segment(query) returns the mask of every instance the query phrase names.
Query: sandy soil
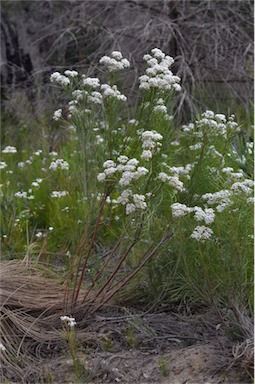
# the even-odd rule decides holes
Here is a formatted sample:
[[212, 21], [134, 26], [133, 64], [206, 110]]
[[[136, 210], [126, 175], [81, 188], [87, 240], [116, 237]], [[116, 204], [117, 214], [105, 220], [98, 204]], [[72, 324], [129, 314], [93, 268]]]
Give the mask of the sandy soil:
[[55, 383], [91, 383], [96, 384], [113, 383], [145, 384], [149, 383], [176, 384], [218, 384], [222, 383], [237, 384], [252, 383], [252, 379], [242, 359], [234, 360], [232, 350], [239, 341], [229, 338], [229, 330], [214, 309], [200, 309], [188, 315], [167, 311], [155, 313], [144, 313], [135, 309], [125, 309], [124, 312], [102, 313], [96, 316], [95, 320], [88, 330], [94, 335], [89, 343], [79, 339], [78, 330], [79, 350], [77, 357], [82, 368], [81, 379], [77, 379], [72, 359], [63, 350], [50, 359], [45, 358], [42, 362], [42, 366], [44, 373], [44, 382]]

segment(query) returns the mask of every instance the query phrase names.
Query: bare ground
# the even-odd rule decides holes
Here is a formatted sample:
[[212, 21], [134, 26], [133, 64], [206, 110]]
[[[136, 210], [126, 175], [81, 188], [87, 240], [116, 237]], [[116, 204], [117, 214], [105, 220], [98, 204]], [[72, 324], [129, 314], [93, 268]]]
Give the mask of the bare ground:
[[111, 309], [108, 313], [103, 312], [95, 316], [94, 320], [87, 330], [94, 336], [89, 343], [79, 338], [79, 332], [77, 328], [77, 336], [79, 347], [77, 358], [82, 369], [79, 380], [77, 376], [78, 370], [74, 368], [72, 359], [68, 355], [68, 350], [58, 351], [51, 359], [45, 358], [41, 363], [45, 382], [54, 383], [93, 383], [97, 384], [112, 383], [139, 383], [143, 384], [152, 383], [175, 384], [218, 384], [222, 383], [237, 384], [252, 383], [251, 368], [243, 356], [234, 358], [233, 352], [238, 345], [238, 341], [230, 338], [232, 332], [214, 308], [196, 308], [195, 312], [189, 314], [169, 311], [162, 311], [155, 313], [145, 313], [136, 309], [121, 308], [115, 310]]

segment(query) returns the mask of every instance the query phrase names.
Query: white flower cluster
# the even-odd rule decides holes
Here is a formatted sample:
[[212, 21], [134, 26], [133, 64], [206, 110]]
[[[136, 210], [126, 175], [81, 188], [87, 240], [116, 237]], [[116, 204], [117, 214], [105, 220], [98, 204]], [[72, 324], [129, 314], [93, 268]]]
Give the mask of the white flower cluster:
[[204, 211], [201, 207], [197, 207], [197, 206], [192, 209], [195, 212], [194, 217], [196, 221], [204, 221], [206, 225], [207, 224], [210, 224], [214, 222], [215, 218], [215, 214], [213, 209], [211, 208], [205, 208], [205, 210]]
[[233, 204], [233, 201], [229, 198], [232, 196], [232, 192], [228, 190], [223, 190], [213, 193], [207, 193], [201, 196], [202, 199], [206, 201], [208, 205], [215, 205], [217, 204], [216, 208], [215, 208], [217, 212], [221, 212]]
[[50, 80], [51, 82], [61, 86], [66, 86], [70, 84], [70, 81], [68, 77], [60, 74], [59, 72], [55, 72], [50, 76]]
[[61, 118], [62, 114], [62, 109], [59, 109], [55, 111], [53, 115], [53, 120], [57, 121]]
[[238, 124], [234, 121], [234, 115], [232, 115], [227, 119], [225, 115], [221, 114], [216, 114], [212, 111], [208, 110], [202, 114], [202, 119], [201, 119], [195, 122], [199, 130], [203, 131], [205, 127], [210, 129], [210, 132], [212, 132], [216, 135], [225, 137], [226, 139], [228, 131], [229, 132], [234, 133], [239, 132]]
[[66, 323], [69, 327], [73, 327], [77, 324], [74, 317], [65, 316], [61, 316], [60, 319], [62, 321]]
[[192, 234], [191, 233], [191, 238], [192, 238], [200, 242], [204, 242], [205, 240], [209, 240], [211, 237], [213, 233], [213, 231], [211, 228], [204, 226], [197, 226], [194, 230]]
[[137, 194], [133, 194], [133, 192], [129, 189], [123, 191], [119, 197], [118, 196], [117, 203], [118, 203], [125, 205], [126, 210], [126, 214], [128, 215], [135, 212], [138, 209], [142, 209], [142, 210], [146, 209], [147, 205], [145, 201], [145, 196], [143, 195]]
[[74, 78], [78, 76], [78, 72], [74, 70], [66, 70], [64, 73], [65, 75], [69, 77]]
[[34, 187], [38, 188], [40, 185], [40, 183], [44, 180], [40, 178], [37, 178], [35, 182], [34, 180], [31, 184], [32, 187]]
[[16, 153], [17, 151], [17, 149], [13, 146], [6, 146], [2, 151], [2, 153]]
[[171, 205], [172, 213], [173, 217], [181, 217], [193, 212], [195, 212], [194, 217], [196, 221], [204, 221], [206, 225], [207, 224], [210, 224], [214, 222], [215, 218], [215, 214], [213, 209], [211, 208], [205, 208], [205, 210], [204, 210], [200, 207], [197, 206], [193, 207], [188, 207], [184, 204], [179, 203], [175, 203]]
[[156, 112], [166, 114], [167, 112], [167, 108], [164, 104], [164, 100], [161, 98], [156, 101], [156, 105], [153, 108], [153, 112]]
[[250, 155], [253, 154], [254, 144], [253, 142], [246, 142], [247, 153]]
[[182, 128], [183, 132], [189, 133], [187, 132], [193, 132], [195, 128], [195, 124], [194, 123], [190, 123], [186, 125], [183, 125]]
[[189, 172], [193, 169], [194, 165], [194, 163], [192, 164], [186, 164], [185, 167], [181, 166], [175, 167], [177, 166], [171, 166], [173, 167], [168, 166], [165, 162], [162, 163], [163, 167], [164, 165], [172, 175], [177, 177], [184, 176], [185, 178], [189, 180], [190, 178]]
[[166, 182], [171, 186], [177, 191], [182, 191], [184, 190], [184, 186], [182, 181], [181, 181], [177, 175], [173, 176], [171, 176], [169, 175], [164, 172], [160, 172], [158, 176], [158, 179], [165, 183]]
[[180, 78], [177, 76], [173, 75], [172, 71], [169, 69], [174, 62], [173, 58], [164, 54], [160, 49], [155, 48], [151, 50], [151, 55], [148, 54], [144, 56], [144, 60], [148, 63], [149, 68], [146, 69], [146, 74], [139, 77], [140, 84], [139, 88], [142, 89], [147, 90], [151, 88], [156, 88], [165, 91], [173, 90], [178, 91], [182, 90], [180, 84], [179, 86]]
[[[175, 203], [171, 205], [172, 212], [172, 216], [176, 218], [177, 217], [182, 217], [193, 212], [194, 212], [194, 217], [196, 221], [204, 221], [206, 225], [207, 224], [210, 224], [214, 222], [215, 218], [215, 214], [213, 209], [207, 207], [204, 211], [201, 207], [196, 206], [194, 207], [188, 207], [184, 204], [179, 203]], [[206, 240], [210, 239], [211, 235], [213, 234], [213, 230], [211, 228], [204, 226], [197, 226], [194, 230], [191, 235], [191, 238], [193, 238], [198, 241], [204, 242]]]
[[7, 166], [6, 162], [0, 161], [0, 170], [6, 168]]
[[69, 165], [65, 160], [61, 159], [57, 159], [57, 160], [51, 162], [51, 165], [50, 163], [49, 169], [55, 171], [59, 169], [60, 170], [69, 170]]
[[108, 56], [103, 56], [99, 61], [100, 64], [105, 65], [108, 71], [111, 72], [116, 72], [130, 67], [130, 64], [128, 60], [124, 58], [123, 57], [121, 52], [117, 51], [113, 51], [110, 57]]
[[149, 171], [144, 167], [137, 167], [139, 162], [136, 158], [130, 159], [126, 156], [119, 156], [117, 160], [119, 164], [116, 164], [113, 160], [108, 160], [103, 164], [104, 172], [98, 174], [97, 179], [101, 182], [105, 181], [109, 177], [110, 177], [118, 172], [122, 173], [121, 174], [119, 181], [120, 186], [126, 186], [130, 184], [133, 180], [137, 180], [141, 177], [146, 175]]
[[88, 94], [89, 93], [85, 90], [81, 90], [77, 89], [73, 91], [72, 94], [73, 97], [75, 101], [80, 101], [84, 99]]
[[[215, 209], [216, 209], [217, 212], [221, 212], [227, 208], [228, 207], [234, 204], [233, 200], [231, 200], [231, 196], [243, 194], [249, 195], [253, 194], [254, 182], [253, 180], [249, 179], [244, 179], [246, 180], [236, 182], [232, 184], [230, 190], [223, 190], [213, 193], [207, 193], [201, 196], [202, 199], [205, 200], [208, 205], [217, 205]], [[229, 168], [224, 168], [227, 169]]]
[[66, 191], [52, 191], [51, 196], [53, 198], [58, 198], [63, 197], [68, 195], [68, 192]]
[[160, 98], [156, 101], [156, 105], [153, 108], [153, 112], [156, 113], [163, 115], [164, 119], [167, 121], [172, 121], [174, 116], [168, 115], [167, 111], [168, 112], [167, 108], [164, 103], [164, 100], [161, 98]]
[[93, 104], [98, 104], [98, 105], [102, 104], [103, 97], [102, 97], [101, 93], [97, 91], [93, 91], [93, 93], [92, 91], [90, 95], [89, 93], [87, 97], [88, 102], [91, 102]]
[[252, 188], [254, 187], [254, 181], [250, 179], [246, 179], [241, 182], [237, 182], [235, 183], [231, 186], [231, 190], [239, 194], [243, 192], [247, 194], [251, 194], [253, 192]]
[[19, 198], [23, 198], [29, 200], [34, 200], [35, 196], [34, 198], [34, 195], [29, 195], [27, 194], [32, 192], [32, 190], [27, 191], [29, 192], [23, 191], [19, 191], [14, 194], [15, 197]]
[[111, 86], [107, 84], [102, 84], [101, 87], [103, 97], [105, 98], [109, 97], [110, 98], [114, 98], [120, 101], [121, 101], [125, 102], [127, 99], [128, 98], [124, 95], [118, 90], [116, 85]]
[[227, 167], [222, 169], [221, 168], [221, 172], [226, 174], [230, 180], [239, 180], [244, 178], [244, 173], [242, 169], [241, 169], [236, 172], [235, 173], [232, 167]]
[[191, 208], [186, 206], [185, 204], [178, 203], [174, 203], [171, 205], [172, 213], [173, 217], [182, 217], [190, 213], [191, 212]]
[[189, 149], [193, 151], [198, 150], [199, 150], [203, 147], [203, 143], [201, 142], [197, 142], [196, 144], [192, 145], [189, 146]]
[[148, 161], [149, 160], [153, 157], [154, 153], [158, 153], [162, 145], [160, 141], [163, 139], [163, 136], [154, 130], [150, 131], [148, 130], [146, 131], [139, 131], [138, 133], [142, 142], [142, 147], [143, 151], [141, 155], [141, 158]]
[[96, 89], [100, 87], [100, 80], [97, 78], [86, 77], [85, 75], [82, 75], [82, 82], [83, 86], [87, 86], [91, 88]]

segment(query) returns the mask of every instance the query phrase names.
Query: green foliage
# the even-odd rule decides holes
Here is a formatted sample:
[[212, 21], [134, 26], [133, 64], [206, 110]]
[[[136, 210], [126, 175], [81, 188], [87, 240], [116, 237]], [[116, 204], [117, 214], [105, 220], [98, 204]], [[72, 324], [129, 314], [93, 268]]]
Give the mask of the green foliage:
[[[207, 111], [198, 117], [195, 122], [179, 128], [173, 118], [174, 94], [179, 85], [177, 78], [167, 72], [176, 87], [165, 88], [160, 85], [167, 67], [156, 72], [151, 64], [152, 73], [147, 72], [154, 85], [149, 87], [141, 80], [141, 97], [135, 110], [127, 108], [125, 96], [121, 92], [116, 73], [109, 71], [109, 84], [101, 86], [99, 80], [74, 73], [65, 75], [55, 74], [54, 82], [63, 86], [64, 98], [70, 100], [67, 107], [67, 119], [63, 118], [63, 110], [55, 111], [51, 127], [42, 126], [42, 146], [31, 149], [31, 141], [16, 150], [5, 148], [2, 153], [1, 222], [2, 254], [4, 258], [23, 257], [26, 253], [32, 258], [47, 256], [47, 262], [63, 264], [67, 269], [69, 289], [78, 296], [82, 285], [104, 292], [101, 304], [106, 301], [129, 281], [124, 278], [141, 269], [144, 282], [141, 292], [148, 300], [185, 301], [231, 305], [232, 301], [243, 302], [248, 308], [252, 301], [253, 262], [252, 249], [253, 220], [252, 205], [253, 146], [249, 136], [248, 122], [244, 120], [237, 124], [234, 117]], [[63, 134], [56, 151], [52, 151], [50, 131], [58, 126]], [[131, 327], [127, 336], [134, 343]], [[6, 136], [5, 145], [14, 145]], [[24, 130], [23, 144], [28, 134]], [[76, 272], [82, 268], [82, 275]]]

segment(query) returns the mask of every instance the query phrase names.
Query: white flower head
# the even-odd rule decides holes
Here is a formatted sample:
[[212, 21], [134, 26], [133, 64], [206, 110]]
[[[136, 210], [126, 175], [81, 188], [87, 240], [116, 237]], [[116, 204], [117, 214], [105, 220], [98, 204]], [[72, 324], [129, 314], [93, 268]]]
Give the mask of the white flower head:
[[0, 351], [6, 351], [6, 347], [1, 343], [3, 342], [0, 342]]
[[73, 327], [77, 324], [74, 317], [65, 316], [61, 316], [60, 319], [61, 321], [66, 323], [69, 327]]
[[194, 217], [196, 221], [204, 221], [206, 225], [207, 224], [210, 224], [214, 222], [215, 216], [214, 210], [211, 208], [207, 208], [204, 210], [200, 207], [195, 207], [192, 209], [195, 213]]
[[54, 171], [59, 170], [69, 170], [69, 165], [65, 160], [61, 159], [57, 159], [57, 160], [51, 162], [50, 167], [49, 165], [49, 169]]
[[142, 155], [141, 153], [141, 158], [148, 161], [149, 160], [153, 157], [152, 151], [150, 150], [143, 150]]
[[191, 212], [191, 208], [188, 207], [184, 204], [179, 203], [175, 203], [171, 205], [172, 213], [173, 217], [181, 217], [185, 216]]
[[1, 161], [0, 164], [0, 169], [3, 169], [7, 167], [7, 166], [6, 162]]
[[64, 197], [68, 195], [68, 192], [66, 191], [52, 191], [51, 196], [53, 198], [59, 198]]
[[111, 56], [103, 56], [99, 61], [99, 63], [105, 66], [109, 72], [116, 72], [130, 67], [130, 65], [129, 61], [122, 56], [121, 52], [117, 51], [113, 51], [111, 54]]
[[213, 231], [211, 228], [204, 226], [197, 226], [194, 230], [192, 234], [191, 233], [191, 238], [192, 238], [200, 242], [204, 242], [205, 240], [209, 240], [211, 237], [213, 233]]
[[90, 87], [94, 89], [98, 88], [100, 85], [100, 80], [97, 78], [88, 77], [82, 76], [83, 79], [82, 82], [83, 85], [86, 86]]
[[67, 76], [73, 78], [78, 76], [78, 72], [74, 70], [67, 70], [63, 73]]
[[70, 84], [70, 81], [68, 77], [60, 74], [59, 72], [54, 72], [50, 77], [50, 81], [57, 84], [61, 86], [66, 86]]
[[2, 153], [16, 153], [17, 151], [17, 149], [13, 146], [6, 146], [2, 151]]

